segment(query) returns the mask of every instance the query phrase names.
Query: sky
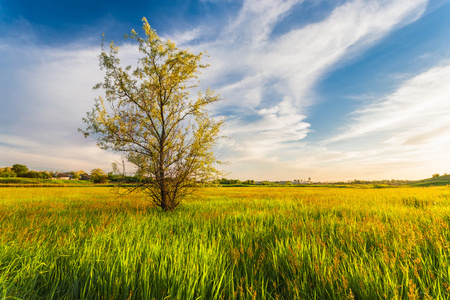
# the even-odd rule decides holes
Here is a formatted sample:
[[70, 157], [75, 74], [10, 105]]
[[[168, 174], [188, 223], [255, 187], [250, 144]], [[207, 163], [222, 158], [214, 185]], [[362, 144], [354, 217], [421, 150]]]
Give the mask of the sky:
[[289, 180], [310, 178], [314, 181], [405, 179], [415, 180], [450, 172], [450, 26], [450, 0], [177, 0], [157, 1], [135, 0], [122, 1], [114, 0], [0, 0], [0, 167], [23, 164], [34, 170], [56, 170], [61, 171], [103, 169], [110, 172], [112, 162], [121, 159], [118, 155], [99, 149], [94, 138], [85, 139], [78, 129], [86, 127], [81, 119], [92, 109], [95, 100], [102, 92], [91, 88], [104, 77], [98, 62], [103, 32], [107, 41], [113, 40], [119, 47], [122, 61], [133, 64], [136, 57], [136, 45], [122, 37], [133, 29], [142, 33], [142, 18], [146, 17], [161, 38], [173, 40], [179, 48], [188, 48], [195, 54], [206, 50], [208, 55], [203, 61], [211, 65], [199, 76], [201, 89], [212, 87], [224, 100], [210, 108], [214, 115], [227, 117], [222, 134], [227, 137], [220, 140], [214, 150], [218, 159], [228, 163], [220, 166], [228, 178], [262, 180]]

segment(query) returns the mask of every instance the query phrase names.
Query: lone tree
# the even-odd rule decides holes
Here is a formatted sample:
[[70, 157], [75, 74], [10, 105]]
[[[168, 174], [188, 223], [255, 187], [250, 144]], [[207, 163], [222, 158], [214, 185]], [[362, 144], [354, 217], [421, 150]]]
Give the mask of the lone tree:
[[180, 200], [189, 193], [200, 182], [211, 178], [218, 173], [214, 166], [216, 160], [212, 150], [219, 137], [219, 132], [224, 120], [209, 117], [206, 106], [220, 100], [219, 96], [209, 89], [204, 93], [199, 92], [196, 97], [191, 96], [189, 91], [196, 88], [200, 71], [209, 65], [201, 64], [202, 52], [196, 55], [186, 50], [178, 49], [173, 42], [161, 40], [144, 17], [143, 27], [146, 37], [142, 37], [134, 30], [124, 37], [137, 42], [141, 56], [138, 60], [138, 67], [132, 70], [131, 66], [121, 67], [118, 56], [119, 48], [112, 41], [107, 54], [102, 43], [102, 52], [99, 57], [101, 69], [106, 71], [104, 81], [96, 85], [94, 89], [104, 88], [106, 97], [97, 98], [93, 109], [83, 120], [87, 125], [86, 129], [79, 129], [86, 137], [94, 133], [97, 138], [97, 144], [100, 148], [112, 150], [125, 156], [128, 162], [138, 167], [136, 173], [144, 178], [138, 188], [146, 193], [155, 205], [166, 211], [171, 211], [180, 204]]
[[23, 174], [27, 172], [28, 172], [28, 167], [26, 165], [18, 164], [14, 164], [11, 169], [12, 169], [12, 171], [16, 174]]

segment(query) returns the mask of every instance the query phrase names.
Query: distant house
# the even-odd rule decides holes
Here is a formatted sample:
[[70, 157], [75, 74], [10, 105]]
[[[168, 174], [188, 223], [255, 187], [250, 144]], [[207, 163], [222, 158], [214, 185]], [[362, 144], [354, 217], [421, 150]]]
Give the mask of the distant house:
[[72, 175], [65, 173], [58, 173], [54, 179], [66, 180], [70, 180], [72, 179]]
[[85, 173], [85, 174], [80, 175], [80, 180], [90, 180], [91, 179], [90, 175], [89, 175]]

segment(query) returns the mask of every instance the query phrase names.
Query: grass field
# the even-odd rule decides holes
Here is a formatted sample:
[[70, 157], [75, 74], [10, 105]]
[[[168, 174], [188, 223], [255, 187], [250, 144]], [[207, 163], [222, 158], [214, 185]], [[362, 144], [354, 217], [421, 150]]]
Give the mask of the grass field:
[[117, 199], [108, 187], [32, 187], [26, 188], [0, 187], [0, 299], [375, 299], [450, 299], [450, 187], [360, 189], [356, 188], [284, 188], [280, 187], [208, 188], [171, 214], [156, 211], [138, 195]]
[[0, 178], [0, 187], [5, 187], [9, 186], [14, 187], [19, 187], [24, 186], [29, 187], [31, 186], [42, 187], [69, 186], [91, 186], [93, 185], [92, 181], [74, 180], [47, 179], [30, 178], [15, 177], [11, 178]]

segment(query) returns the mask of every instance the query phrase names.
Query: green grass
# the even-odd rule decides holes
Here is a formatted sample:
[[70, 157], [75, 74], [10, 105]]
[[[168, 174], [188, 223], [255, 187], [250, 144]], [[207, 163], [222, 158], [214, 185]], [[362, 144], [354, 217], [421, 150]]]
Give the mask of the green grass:
[[154, 210], [139, 194], [117, 199], [109, 188], [0, 188], [0, 299], [15, 299], [352, 299], [450, 299], [450, 189], [446, 187], [377, 189], [313, 188], [208, 188], [203, 193], [187, 201], [174, 213], [164, 213]]
[[29, 187], [44, 187], [65, 186], [93, 186], [93, 181], [73, 180], [49, 179], [28, 178], [16, 177], [12, 178], [0, 178], [0, 187], [20, 187], [24, 186]]

